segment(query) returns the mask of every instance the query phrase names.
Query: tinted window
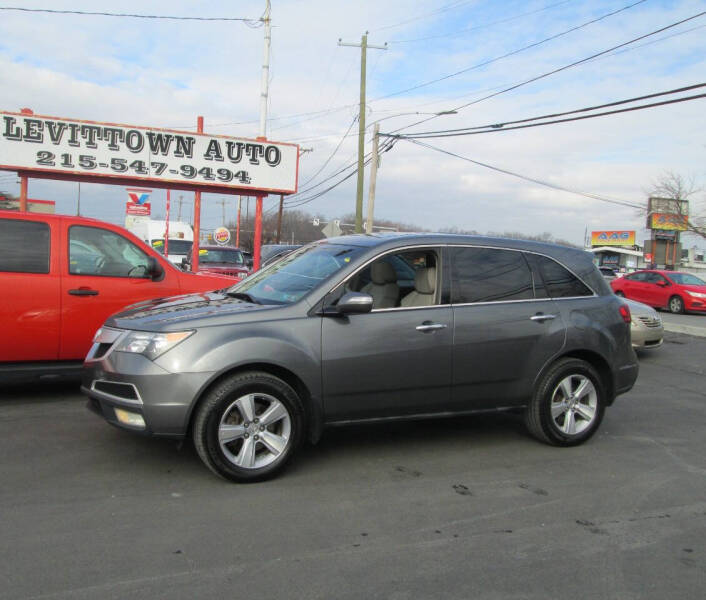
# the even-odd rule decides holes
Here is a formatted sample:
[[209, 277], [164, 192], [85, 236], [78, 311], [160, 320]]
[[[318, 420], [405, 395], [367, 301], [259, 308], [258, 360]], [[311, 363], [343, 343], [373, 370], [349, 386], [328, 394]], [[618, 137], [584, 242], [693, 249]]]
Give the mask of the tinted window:
[[593, 295], [592, 291], [575, 276], [564, 267], [552, 259], [542, 256], [537, 255], [536, 259], [550, 296], [554, 298], [568, 297], [589, 296]]
[[647, 273], [643, 272], [639, 272], [624, 276], [626, 277], [624, 278], [631, 281], [635, 281], [642, 282], [646, 281]]
[[486, 248], [450, 248], [452, 291], [452, 303], [467, 303], [530, 299], [534, 298], [531, 272], [521, 252]]
[[655, 284], [659, 283], [666, 282], [666, 281], [662, 276], [657, 273], [653, 273], [651, 272], [646, 274], [645, 280], [647, 283], [651, 283]]
[[48, 224], [40, 222], [4, 219], [0, 221], [0, 271], [9, 272], [40, 273], [49, 273], [50, 242], [50, 229]]
[[121, 277], [146, 277], [148, 272], [148, 255], [121, 235], [102, 228], [79, 226], [72, 226], [69, 230], [69, 273], [79, 275], [91, 275]]
[[683, 285], [706, 285], [706, 282], [698, 277], [690, 274], [684, 273], [670, 273], [670, 277], [675, 283]]

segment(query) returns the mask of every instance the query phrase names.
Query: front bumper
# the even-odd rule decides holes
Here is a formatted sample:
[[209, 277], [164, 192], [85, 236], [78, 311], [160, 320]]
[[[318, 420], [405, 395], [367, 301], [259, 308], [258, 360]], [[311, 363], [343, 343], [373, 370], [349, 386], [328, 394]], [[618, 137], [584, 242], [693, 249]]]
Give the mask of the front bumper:
[[631, 328], [631, 343], [634, 348], [655, 348], [661, 346], [663, 342], [664, 330], [662, 325], [648, 327], [642, 324], [638, 325], [633, 324]]
[[[113, 352], [98, 360], [87, 360], [83, 365], [81, 391], [89, 397], [89, 408], [102, 416], [110, 423], [121, 428], [150, 435], [181, 438], [186, 434], [191, 410], [200, 392], [212, 376], [210, 372], [196, 373], [170, 373], [142, 355], [122, 352]], [[119, 418], [120, 410], [141, 416], [145, 426], [132, 425]]]

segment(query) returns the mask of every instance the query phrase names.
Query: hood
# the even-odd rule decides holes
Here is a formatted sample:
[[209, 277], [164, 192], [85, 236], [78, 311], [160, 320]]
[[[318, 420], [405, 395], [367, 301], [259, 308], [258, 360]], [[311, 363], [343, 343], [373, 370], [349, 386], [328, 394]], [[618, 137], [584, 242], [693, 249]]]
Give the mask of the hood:
[[231, 297], [216, 291], [154, 299], [131, 305], [121, 312], [111, 316], [106, 322], [106, 326], [127, 329], [154, 331], [165, 331], [211, 325], [232, 324], [234, 316], [269, 310], [277, 309], [279, 306], [254, 304], [240, 299]]
[[249, 274], [249, 269], [244, 265], [240, 265], [224, 262], [222, 263], [207, 263], [205, 264], [199, 263], [199, 272], [228, 273], [234, 272], [236, 273]]

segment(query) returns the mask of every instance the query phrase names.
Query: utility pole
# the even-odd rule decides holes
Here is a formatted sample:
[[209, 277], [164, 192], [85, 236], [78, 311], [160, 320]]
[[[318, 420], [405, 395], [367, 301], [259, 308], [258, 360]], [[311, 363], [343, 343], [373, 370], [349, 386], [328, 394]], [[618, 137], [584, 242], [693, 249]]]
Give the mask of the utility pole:
[[364, 153], [365, 131], [365, 110], [366, 88], [366, 61], [367, 49], [370, 48], [383, 50], [387, 50], [387, 43], [383, 46], [369, 45], [367, 41], [367, 32], [362, 36], [360, 44], [344, 43], [339, 37], [338, 46], [361, 47], [361, 53], [360, 102], [359, 113], [358, 165], [357, 178], [356, 205], [356, 218], [355, 233], [362, 233], [363, 229], [362, 225], [364, 174]]
[[181, 222], [181, 214], [182, 210], [183, 196], [180, 195], [178, 201], [178, 216], [177, 220]]
[[226, 222], [225, 210], [226, 198], [222, 198], [217, 202], [221, 203], [222, 207], [222, 225], [225, 226]]
[[[264, 52], [261, 79], [260, 123], [258, 140], [266, 140], [266, 131], [267, 109], [269, 82], [269, 71], [271, 36], [271, 5], [270, 0], [266, 0], [266, 9], [263, 17], [264, 27]], [[262, 227], [263, 195], [256, 196], [255, 217], [255, 221], [253, 245], [253, 270], [256, 271], [260, 268], [260, 257], [262, 233]]]
[[379, 164], [379, 123], [375, 123], [373, 137], [373, 147], [371, 163], [371, 172], [369, 188], [368, 209], [366, 228], [366, 233], [371, 234], [373, 231], [374, 205], [376, 185], [377, 171]]
[[242, 196], [238, 196], [237, 212], [236, 235], [236, 247], [239, 248], [240, 246], [240, 233], [241, 211], [241, 206]]
[[276, 243], [279, 244], [281, 237], [282, 220], [283, 212], [283, 203], [284, 195], [280, 193], [280, 199], [278, 216], [277, 229]]

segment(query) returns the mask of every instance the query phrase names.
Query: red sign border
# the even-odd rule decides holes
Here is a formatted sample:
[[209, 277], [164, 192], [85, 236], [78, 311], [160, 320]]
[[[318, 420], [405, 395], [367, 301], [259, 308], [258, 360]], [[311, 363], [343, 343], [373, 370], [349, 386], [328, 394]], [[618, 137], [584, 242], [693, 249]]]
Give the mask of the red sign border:
[[36, 168], [28, 169], [12, 165], [0, 165], [0, 170], [4, 170], [17, 172], [19, 176], [26, 176], [32, 178], [65, 180], [124, 186], [149, 184], [153, 188], [208, 192], [248, 196], [263, 196], [272, 193], [287, 195], [296, 193], [298, 188], [299, 170], [299, 145], [287, 142], [278, 142], [274, 140], [236, 137], [216, 134], [200, 133], [192, 131], [88, 120], [84, 120], [53, 116], [34, 114], [30, 115], [20, 112], [0, 111], [0, 115], [8, 115], [26, 118], [52, 119], [79, 123], [123, 127], [207, 137], [263, 143], [268, 142], [278, 145], [291, 146], [297, 148], [297, 154], [294, 189], [224, 187], [216, 183], [190, 183], [165, 179], [156, 180], [147, 177], [123, 177], [103, 174], [87, 175], [83, 172], [77, 171], [60, 171]]

